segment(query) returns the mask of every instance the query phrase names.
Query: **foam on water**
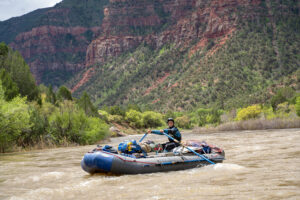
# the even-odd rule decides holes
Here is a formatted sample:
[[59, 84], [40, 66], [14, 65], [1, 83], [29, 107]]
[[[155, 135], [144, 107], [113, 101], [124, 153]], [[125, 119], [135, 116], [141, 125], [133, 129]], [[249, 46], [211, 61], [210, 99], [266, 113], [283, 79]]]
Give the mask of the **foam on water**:
[[213, 170], [220, 171], [233, 171], [245, 169], [245, 167], [237, 164], [223, 163], [217, 163], [219, 164], [208, 166], [211, 168], [212, 166]]
[[46, 172], [39, 175], [34, 175], [26, 177], [23, 175], [19, 177], [15, 177], [14, 179], [8, 179], [4, 182], [7, 184], [11, 183], [18, 184], [22, 184], [35, 183], [43, 181], [52, 181], [60, 179], [64, 176], [65, 173], [63, 172], [59, 172], [55, 171], [53, 172]]

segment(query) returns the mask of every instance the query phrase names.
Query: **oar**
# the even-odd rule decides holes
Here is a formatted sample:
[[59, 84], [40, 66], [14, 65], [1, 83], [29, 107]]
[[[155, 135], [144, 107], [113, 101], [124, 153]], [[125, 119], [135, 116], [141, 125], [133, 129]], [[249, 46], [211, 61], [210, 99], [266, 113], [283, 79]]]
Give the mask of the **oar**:
[[180, 142], [175, 139], [169, 135], [163, 132], [163, 134], [170, 138], [171, 139], [178, 142], [179, 144], [185, 148], [186, 148], [198, 156], [202, 158], [212, 164], [216, 164], [204, 156], [196, 152], [190, 148], [184, 145]]
[[139, 142], [143, 142], [141, 141], [146, 137], [148, 133], [145, 133], [143, 137], [141, 138]]

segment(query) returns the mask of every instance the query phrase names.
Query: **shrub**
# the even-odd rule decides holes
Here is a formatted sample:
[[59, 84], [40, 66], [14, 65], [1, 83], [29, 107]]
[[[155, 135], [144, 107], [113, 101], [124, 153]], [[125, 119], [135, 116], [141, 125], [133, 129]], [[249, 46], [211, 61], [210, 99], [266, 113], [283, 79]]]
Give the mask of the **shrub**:
[[150, 128], [162, 126], [164, 124], [163, 122], [162, 115], [159, 113], [157, 113], [153, 111], [147, 111], [143, 113], [143, 124], [145, 128]]
[[49, 141], [45, 138], [47, 138], [47, 131], [46, 131], [49, 126], [48, 119], [49, 113], [52, 113], [52, 109], [48, 109], [53, 106], [53, 111], [57, 108], [51, 104], [47, 102], [48, 103], [43, 104], [43, 106], [38, 105], [36, 102], [31, 102], [29, 105], [30, 119], [31, 125], [32, 125], [29, 130], [23, 132], [18, 139], [18, 145], [22, 146], [23, 147], [29, 146], [33, 146], [42, 142], [47, 142], [52, 143], [52, 141]]
[[295, 108], [296, 110], [297, 115], [300, 116], [300, 97], [297, 97], [296, 102]]
[[17, 139], [18, 139], [24, 130], [28, 130], [31, 126], [30, 119], [30, 114], [28, 109], [28, 105], [26, 103], [26, 98], [16, 97], [14, 98], [10, 101], [9, 102], [5, 100], [5, 93], [0, 80], [0, 152], [4, 152], [8, 149], [13, 145], [16, 144]]
[[293, 89], [289, 87], [284, 87], [286, 88], [282, 88], [277, 91], [276, 95], [274, 95], [271, 99], [271, 104], [274, 112], [275, 111], [276, 111], [278, 105], [286, 101], [288, 101], [288, 99], [291, 99], [295, 94], [294, 90]]
[[137, 128], [141, 128], [143, 125], [142, 117], [142, 113], [138, 111], [134, 110], [128, 110], [130, 111], [126, 112], [125, 116], [125, 120], [130, 123], [130, 125], [135, 127]]
[[203, 126], [207, 124], [219, 124], [221, 120], [221, 116], [223, 112], [222, 110], [212, 109], [208, 109], [200, 108], [194, 113], [192, 113], [192, 117], [191, 118], [193, 123], [198, 125], [199, 126]]
[[177, 117], [175, 120], [176, 124], [179, 128], [183, 128], [190, 129], [191, 127], [191, 122], [188, 116], [185, 115], [181, 117]]
[[109, 107], [108, 112], [109, 110], [109, 114], [114, 115], [116, 115], [125, 116], [125, 112], [124, 109], [117, 105], [115, 106], [113, 106]]
[[126, 110], [127, 112], [131, 110], [135, 110], [141, 112], [141, 110], [139, 106], [135, 104], [128, 104], [126, 108]]
[[98, 110], [98, 113], [101, 118], [102, 119], [106, 121], [108, 121], [109, 115], [109, 113], [103, 110]]
[[277, 117], [275, 113], [273, 112], [273, 108], [270, 106], [265, 106], [262, 111], [264, 118], [269, 120], [270, 119], [276, 118]]
[[198, 120], [197, 118], [198, 124], [199, 126], [203, 126], [207, 123], [206, 118], [206, 117], [209, 113], [209, 109], [206, 109], [200, 108], [197, 110], [197, 114]]
[[100, 119], [95, 117], [91, 117], [87, 116], [83, 110], [78, 108], [73, 102], [69, 101], [65, 101], [56, 111], [52, 113], [49, 119], [50, 126], [48, 131], [53, 139], [57, 144], [63, 144], [65, 141], [74, 143], [83, 144], [92, 144], [105, 137], [108, 132], [108, 126], [105, 122]]
[[249, 106], [247, 108], [243, 108], [239, 110], [238, 111], [237, 115], [236, 120], [240, 121], [241, 120], [245, 120], [257, 118], [261, 113], [262, 111], [261, 107], [258, 105], [253, 105]]
[[108, 120], [109, 122], [113, 122], [120, 123], [123, 121], [123, 117], [119, 115], [109, 115]]
[[[84, 132], [85, 130], [85, 132], [83, 139], [84, 144], [93, 144], [96, 142], [97, 142], [102, 139], [108, 135], [108, 125], [100, 119], [96, 117], [88, 117], [86, 121]], [[80, 127], [80, 123], [78, 123], [79, 125]]]

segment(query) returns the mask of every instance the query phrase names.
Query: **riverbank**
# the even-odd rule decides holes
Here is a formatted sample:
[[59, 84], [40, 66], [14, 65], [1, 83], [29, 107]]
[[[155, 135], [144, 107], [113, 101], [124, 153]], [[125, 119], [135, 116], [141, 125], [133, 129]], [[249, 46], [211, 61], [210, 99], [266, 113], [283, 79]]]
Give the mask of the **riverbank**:
[[[208, 133], [223, 132], [233, 131], [252, 130], [256, 130], [279, 129], [285, 129], [300, 128], [300, 118], [284, 119], [278, 118], [268, 120], [264, 119], [256, 119], [241, 121], [230, 122], [222, 124], [216, 126], [196, 127], [192, 129], [181, 129], [181, 132], [188, 133], [204, 134]], [[66, 140], [61, 144], [57, 145], [53, 143], [46, 142], [41, 140], [41, 141], [31, 146], [26, 146], [28, 147], [23, 148], [19, 146], [14, 146], [6, 153], [19, 152], [26, 152], [35, 150], [60, 148], [67, 147], [75, 147], [86, 146], [84, 145], [80, 145], [75, 143], [71, 143]], [[127, 128], [129, 127], [119, 125], [114, 122], [114, 126], [118, 127], [118, 131], [122, 132], [126, 132], [126, 135], [133, 135], [142, 134], [147, 131], [144, 129], [136, 129], [130, 134], [132, 129]], [[119, 137], [123, 137], [123, 135], [119, 135], [112, 133], [102, 140], [101, 140], [94, 144], [105, 143], [109, 143], [111, 138]]]
[[224, 131], [231, 131], [252, 130], [257, 130], [278, 129], [283, 129], [300, 128], [300, 118], [299, 117], [295, 118], [289, 119], [276, 118], [268, 120], [266, 119], [256, 119], [241, 121], [230, 122], [222, 124], [219, 125], [215, 127], [211, 126], [205, 127], [197, 127], [192, 130], [196, 132], [197, 133], [208, 133]]

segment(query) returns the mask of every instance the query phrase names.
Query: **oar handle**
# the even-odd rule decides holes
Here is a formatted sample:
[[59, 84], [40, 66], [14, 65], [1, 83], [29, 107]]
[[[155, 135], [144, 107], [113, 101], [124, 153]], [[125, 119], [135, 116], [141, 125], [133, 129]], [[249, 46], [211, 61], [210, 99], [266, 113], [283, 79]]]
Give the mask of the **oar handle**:
[[146, 132], [142, 138], [141, 138], [139, 142], [143, 142], [142, 141], [147, 135], [147, 134]]
[[173, 140], [178, 142], [178, 143], [192, 152], [198, 156], [202, 158], [208, 162], [212, 164], [216, 164], [204, 156], [196, 152], [190, 148], [185, 146], [180, 142], [174, 138], [167, 134], [163, 132], [163, 134], [167, 136], [169, 138]]

